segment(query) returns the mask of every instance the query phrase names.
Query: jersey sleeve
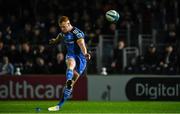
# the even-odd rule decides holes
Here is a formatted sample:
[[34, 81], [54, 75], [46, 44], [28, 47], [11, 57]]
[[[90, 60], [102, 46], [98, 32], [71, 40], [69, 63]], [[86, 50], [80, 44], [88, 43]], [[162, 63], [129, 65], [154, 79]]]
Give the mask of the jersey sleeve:
[[75, 29], [73, 32], [75, 35], [77, 39], [77, 40], [83, 38], [84, 40], [84, 33], [82, 31]]

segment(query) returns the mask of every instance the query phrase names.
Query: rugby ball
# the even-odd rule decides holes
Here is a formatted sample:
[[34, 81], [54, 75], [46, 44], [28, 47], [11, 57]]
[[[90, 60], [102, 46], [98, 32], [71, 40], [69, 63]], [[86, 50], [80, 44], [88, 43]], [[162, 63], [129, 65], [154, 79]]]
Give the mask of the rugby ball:
[[106, 12], [105, 16], [108, 21], [113, 22], [117, 22], [118, 21], [120, 16], [118, 12], [114, 10], [110, 10]]

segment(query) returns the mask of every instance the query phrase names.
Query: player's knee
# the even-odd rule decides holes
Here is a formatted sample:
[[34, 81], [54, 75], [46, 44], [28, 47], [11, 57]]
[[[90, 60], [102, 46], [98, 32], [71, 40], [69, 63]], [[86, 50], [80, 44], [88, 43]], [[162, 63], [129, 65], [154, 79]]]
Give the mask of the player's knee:
[[74, 69], [75, 65], [75, 61], [73, 59], [69, 59], [68, 61], [67, 59], [67, 65], [68, 69]]

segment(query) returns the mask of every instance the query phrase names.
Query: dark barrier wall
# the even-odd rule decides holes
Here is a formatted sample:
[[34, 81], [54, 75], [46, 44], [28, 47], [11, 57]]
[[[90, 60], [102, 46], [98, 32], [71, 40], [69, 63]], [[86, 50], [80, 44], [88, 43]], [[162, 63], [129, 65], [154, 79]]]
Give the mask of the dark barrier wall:
[[[50, 75], [46, 76], [42, 75], [29, 75], [27, 76], [1, 76], [0, 79], [0, 100], [16, 100], [20, 99], [25, 100], [36, 100], [40, 99], [45, 100], [59, 100], [61, 96], [62, 92], [65, 82], [65, 76], [55, 75]], [[72, 100], [87, 100], [87, 77], [80, 77], [74, 88], [73, 94], [71, 97]]]

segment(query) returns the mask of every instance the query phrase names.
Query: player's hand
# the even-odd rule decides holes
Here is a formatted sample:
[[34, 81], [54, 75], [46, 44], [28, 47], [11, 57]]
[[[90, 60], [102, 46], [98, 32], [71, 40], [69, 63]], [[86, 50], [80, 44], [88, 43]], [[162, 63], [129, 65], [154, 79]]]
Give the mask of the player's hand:
[[56, 44], [57, 42], [58, 41], [54, 38], [49, 40], [49, 44]]
[[88, 52], [86, 55], [85, 53], [85, 58], [88, 60], [92, 59], [91, 58], [91, 56]]

